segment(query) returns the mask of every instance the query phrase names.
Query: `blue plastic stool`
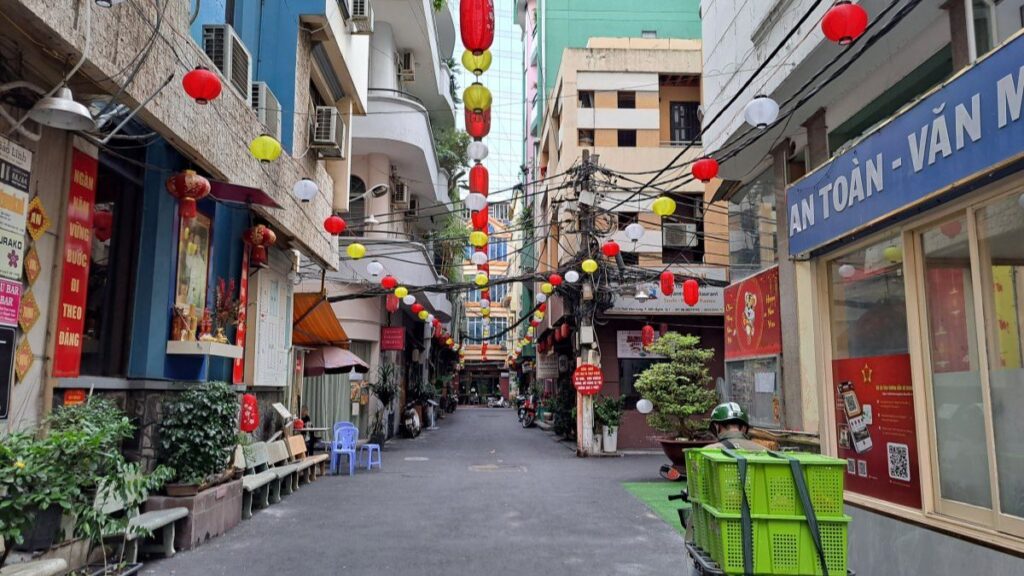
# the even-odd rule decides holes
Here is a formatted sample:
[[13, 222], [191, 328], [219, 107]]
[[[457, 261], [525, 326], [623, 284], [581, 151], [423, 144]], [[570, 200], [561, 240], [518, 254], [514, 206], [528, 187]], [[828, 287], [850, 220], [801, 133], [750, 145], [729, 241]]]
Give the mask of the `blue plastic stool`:
[[[367, 444], [361, 445], [359, 455], [359, 461], [365, 452], [367, 459], [367, 470], [371, 470], [374, 464], [380, 470], [382, 466], [381, 457], [381, 450], [379, 444]], [[377, 455], [376, 459], [372, 458], [375, 453]]]

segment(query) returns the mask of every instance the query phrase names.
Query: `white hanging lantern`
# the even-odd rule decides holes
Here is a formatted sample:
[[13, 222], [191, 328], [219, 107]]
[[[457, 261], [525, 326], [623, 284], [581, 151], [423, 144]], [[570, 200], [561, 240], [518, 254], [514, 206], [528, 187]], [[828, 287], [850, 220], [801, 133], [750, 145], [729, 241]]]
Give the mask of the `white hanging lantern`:
[[636, 407], [637, 411], [643, 414], [648, 414], [653, 411], [653, 403], [649, 400], [643, 398], [637, 401]]
[[476, 211], [480, 211], [486, 208], [488, 204], [487, 197], [479, 193], [471, 193], [465, 198], [464, 203], [469, 210]]
[[564, 278], [567, 282], [572, 283], [579, 281], [580, 277], [578, 272], [574, 270], [570, 270], [565, 273]]
[[428, 324], [432, 324], [434, 322], [435, 318], [436, 317], [432, 314], [428, 314], [426, 321]]
[[404, 297], [403, 298], [402, 302], [408, 306], [410, 306], [416, 303], [416, 298], [413, 294], [409, 294]]
[[480, 307], [483, 308], [490, 308], [490, 301], [487, 299], [481, 299], [479, 303]]
[[536, 301], [539, 303], [543, 303], [547, 301], [548, 297], [548, 296], [542, 293], [536, 295]]
[[762, 130], [776, 121], [778, 117], [780, 109], [778, 103], [766, 96], [762, 95], [757, 95], [746, 105], [744, 112], [744, 117], [747, 123]]
[[845, 279], [851, 278], [856, 272], [856, 268], [852, 265], [848, 264], [844, 264], [838, 267], [838, 272], [839, 276]]
[[375, 260], [367, 264], [367, 271], [371, 276], [375, 278], [379, 276], [383, 272], [384, 268], [382, 264]]
[[292, 191], [294, 196], [301, 202], [306, 203], [310, 202], [319, 193], [319, 189], [315, 182], [308, 178], [303, 178], [294, 184]]
[[479, 141], [474, 141], [469, 144], [467, 148], [467, 154], [470, 159], [476, 162], [480, 162], [488, 157], [489, 151], [487, 145]]
[[635, 222], [628, 225], [625, 229], [625, 233], [627, 238], [632, 241], [635, 242], [639, 241], [643, 236], [645, 231], [644, 227], [640, 224]]
[[471, 262], [476, 265], [485, 265], [488, 261], [488, 256], [486, 252], [481, 251], [477, 251], [472, 253], [471, 258]]

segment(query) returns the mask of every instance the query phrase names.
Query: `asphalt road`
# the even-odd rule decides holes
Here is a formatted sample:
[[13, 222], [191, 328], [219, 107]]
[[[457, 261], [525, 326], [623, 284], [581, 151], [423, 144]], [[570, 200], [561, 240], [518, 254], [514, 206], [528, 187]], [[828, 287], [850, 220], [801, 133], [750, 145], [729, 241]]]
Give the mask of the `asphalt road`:
[[383, 470], [320, 479], [203, 546], [170, 559], [147, 562], [143, 574], [189, 576], [243, 575], [247, 576], [332, 575], [533, 575], [686, 575], [681, 537], [623, 489], [620, 482], [655, 480], [664, 456], [652, 455], [580, 459], [565, 445], [539, 429], [521, 430], [511, 409], [462, 408], [442, 422], [439, 430], [425, 432], [419, 439], [389, 441], [383, 455]]

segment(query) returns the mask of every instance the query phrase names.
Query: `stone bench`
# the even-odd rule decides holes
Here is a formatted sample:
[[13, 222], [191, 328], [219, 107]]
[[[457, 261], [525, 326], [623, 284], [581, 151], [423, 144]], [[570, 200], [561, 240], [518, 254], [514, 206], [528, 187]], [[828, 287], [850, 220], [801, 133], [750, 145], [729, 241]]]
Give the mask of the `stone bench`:
[[248, 519], [252, 517], [254, 508], [259, 509], [268, 507], [272, 503], [280, 502], [280, 481], [277, 474], [269, 469], [269, 455], [266, 444], [262, 442], [257, 442], [245, 447], [237, 446], [235, 456], [235, 467], [243, 470], [244, 474], [242, 478], [243, 498], [241, 518]]
[[139, 513], [137, 509], [127, 509], [124, 502], [112, 493], [106, 493], [101, 497], [97, 497], [96, 508], [104, 513], [112, 515], [122, 513], [128, 516], [128, 525], [124, 533], [106, 534], [105, 538], [111, 540], [123, 538], [124, 546], [124, 560], [129, 563], [138, 562], [139, 542], [152, 534], [159, 543], [151, 546], [146, 546], [144, 542], [143, 551], [159, 553], [166, 557], [175, 555], [175, 523], [189, 516], [189, 509], [182, 507], [175, 507]]
[[7, 565], [0, 569], [0, 576], [57, 576], [65, 573], [68, 568], [67, 562], [63, 559], [47, 559], [43, 560], [31, 561]]

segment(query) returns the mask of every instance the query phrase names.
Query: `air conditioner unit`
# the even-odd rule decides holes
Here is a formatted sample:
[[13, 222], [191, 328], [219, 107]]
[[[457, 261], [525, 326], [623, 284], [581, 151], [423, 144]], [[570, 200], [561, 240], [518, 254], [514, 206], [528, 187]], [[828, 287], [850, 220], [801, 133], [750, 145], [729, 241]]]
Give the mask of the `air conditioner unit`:
[[344, 158], [345, 132], [345, 125], [339, 111], [334, 106], [316, 106], [315, 113], [314, 127], [310, 147], [319, 151], [320, 157]]
[[365, 35], [372, 34], [374, 30], [374, 15], [370, 0], [350, 0], [350, 16], [349, 21], [351, 33], [355, 35]]
[[414, 54], [410, 51], [400, 52], [398, 64], [399, 73], [398, 73], [400, 81], [405, 84], [410, 84], [415, 82], [415, 61]]
[[251, 94], [252, 100], [251, 105], [259, 120], [264, 126], [269, 134], [279, 141], [281, 140], [281, 107], [279, 102], [273, 93], [265, 82], [253, 82]]
[[665, 223], [663, 226], [663, 245], [667, 247], [696, 247], [698, 238], [695, 223]]
[[242, 97], [246, 102], [250, 102], [250, 92], [252, 84], [251, 55], [239, 37], [229, 24], [203, 25], [203, 49], [206, 54], [228, 82]]
[[391, 204], [398, 207], [410, 207], [410, 201], [408, 185], [404, 182], [399, 182], [395, 187], [392, 193]]

